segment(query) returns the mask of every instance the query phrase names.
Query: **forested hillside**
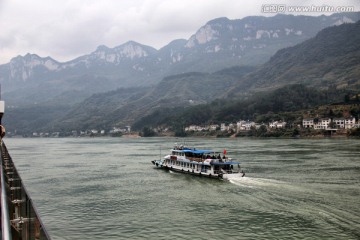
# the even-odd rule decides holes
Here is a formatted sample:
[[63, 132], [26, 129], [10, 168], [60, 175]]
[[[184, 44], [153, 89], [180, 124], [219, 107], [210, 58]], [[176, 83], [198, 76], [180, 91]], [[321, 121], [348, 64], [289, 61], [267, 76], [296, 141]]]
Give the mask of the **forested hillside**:
[[216, 100], [209, 104], [200, 105], [189, 108], [163, 109], [156, 111], [152, 114], [136, 122], [133, 127], [140, 130], [144, 127], [165, 126], [174, 126], [174, 131], [192, 124], [198, 124], [196, 125], [215, 123], [226, 123], [235, 122], [241, 119], [246, 120], [253, 120], [257, 122], [267, 122], [271, 120], [281, 120], [285, 118], [292, 121], [296, 121], [296, 118], [303, 117], [291, 113], [304, 109], [304, 110], [325, 104], [338, 102], [342, 102], [347, 94], [345, 90], [318, 90], [299, 84], [294, 85], [289, 85], [271, 92], [261, 93], [256, 94], [245, 100], [239, 100], [235, 101], [231, 100], [221, 99]]
[[338, 26], [329, 27], [319, 32], [315, 37], [295, 46], [280, 50], [265, 64], [255, 72], [247, 76], [245, 80], [240, 82], [229, 91], [229, 95], [236, 95], [242, 92], [244, 88], [256, 91], [269, 90], [290, 84], [299, 83], [315, 87], [320, 89], [339, 88], [343, 88], [360, 89], [360, 21], [354, 24], [345, 24]]

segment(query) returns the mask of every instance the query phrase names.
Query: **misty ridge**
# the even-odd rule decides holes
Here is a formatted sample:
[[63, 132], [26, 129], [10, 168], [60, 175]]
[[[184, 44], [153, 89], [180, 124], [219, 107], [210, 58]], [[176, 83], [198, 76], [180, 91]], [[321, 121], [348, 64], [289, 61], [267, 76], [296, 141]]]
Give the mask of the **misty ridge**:
[[[329, 16], [298, 16], [278, 14], [272, 17], [249, 16], [242, 19], [230, 20], [226, 18], [219, 18], [209, 21], [188, 39], [176, 39], [159, 50], [133, 41], [111, 48], [100, 46], [93, 52], [79, 57], [67, 62], [59, 62], [50, 57], [42, 58], [35, 54], [14, 57], [9, 63], [0, 65], [0, 80], [3, 98], [7, 103], [7, 113], [4, 119], [10, 132], [16, 131], [20, 134], [35, 131], [65, 131], [93, 129], [108, 129], [134, 124], [139, 130], [146, 125], [141, 119], [148, 117], [161, 109], [170, 112], [177, 108], [192, 108], [198, 105], [209, 104], [217, 99], [232, 101], [246, 99], [261, 92], [267, 92], [293, 84], [301, 84], [321, 90], [340, 89], [350, 91], [352, 95], [359, 90], [359, 48], [359, 27], [360, 13], [337, 13]], [[169, 121], [159, 119], [152, 124], [171, 125]], [[328, 101], [339, 101], [329, 96]]]

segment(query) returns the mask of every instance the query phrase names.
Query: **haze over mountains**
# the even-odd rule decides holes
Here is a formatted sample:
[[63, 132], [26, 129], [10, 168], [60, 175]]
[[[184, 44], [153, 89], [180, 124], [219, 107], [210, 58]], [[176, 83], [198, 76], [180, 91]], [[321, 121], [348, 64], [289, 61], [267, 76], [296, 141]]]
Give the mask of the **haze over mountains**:
[[[10, 118], [19, 118], [19, 112], [37, 102], [36, 109], [44, 108], [48, 109], [46, 116], [34, 116], [33, 122], [18, 124], [16, 120], [9, 126], [15, 129], [32, 127], [49, 130], [75, 128], [81, 129], [93, 127], [108, 128], [115, 125], [129, 124], [158, 108], [180, 105], [194, 105], [211, 101], [216, 98], [233, 97], [253, 91], [265, 90], [291, 83], [303, 83], [321, 87], [337, 86], [345, 83], [359, 87], [360, 52], [359, 23], [360, 13], [341, 13], [328, 16], [311, 17], [307, 16], [277, 15], [273, 17], [248, 17], [238, 20], [232, 20], [221, 18], [210, 21], [187, 40], [175, 40], [159, 50], [131, 41], [117, 47], [111, 48], [100, 46], [94, 52], [64, 63], [58, 62], [50, 57], [42, 58], [34, 54], [13, 58], [9, 64], [0, 65], [0, 80], [3, 91], [3, 97], [9, 104], [20, 107], [11, 111]], [[87, 97], [100, 92], [107, 93], [94, 95], [82, 102]], [[339, 26], [326, 29], [316, 35], [321, 30], [330, 26]]]

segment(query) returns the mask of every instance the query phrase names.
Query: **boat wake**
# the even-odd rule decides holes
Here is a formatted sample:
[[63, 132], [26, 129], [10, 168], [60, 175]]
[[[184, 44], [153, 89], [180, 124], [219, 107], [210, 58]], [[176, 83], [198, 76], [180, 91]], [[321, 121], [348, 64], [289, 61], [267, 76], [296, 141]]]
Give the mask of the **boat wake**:
[[287, 183], [284, 182], [272, 179], [259, 178], [245, 177], [235, 175], [233, 176], [229, 176], [228, 179], [230, 183], [243, 187], [253, 188], [272, 187], [278, 187], [283, 186]]

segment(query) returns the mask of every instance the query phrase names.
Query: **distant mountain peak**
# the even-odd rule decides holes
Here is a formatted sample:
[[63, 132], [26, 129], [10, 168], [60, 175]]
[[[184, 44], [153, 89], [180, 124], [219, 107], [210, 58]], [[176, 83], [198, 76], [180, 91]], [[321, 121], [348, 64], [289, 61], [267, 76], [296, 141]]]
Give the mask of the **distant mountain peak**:
[[345, 16], [341, 17], [343, 18], [337, 20], [333, 25], [337, 25], [336, 26], [346, 23], [354, 23], [356, 22], [351, 19]]
[[59, 69], [61, 64], [50, 57], [47, 57], [43, 58], [35, 54], [27, 53], [26, 55], [22, 56], [20, 55], [16, 57], [11, 59], [10, 63], [8, 64], [7, 65], [9, 69], [9, 74], [11, 78], [17, 78], [23, 80], [21, 81], [25, 81], [33, 76], [34, 74], [35, 69], [39, 69], [40, 68], [46, 71], [55, 71]]
[[213, 40], [219, 39], [218, 38], [220, 33], [209, 24], [207, 24], [199, 29], [195, 35], [191, 36], [186, 45], [185, 45], [187, 48], [191, 48], [199, 44], [205, 44]]
[[38, 59], [40, 59], [40, 57], [39, 56], [35, 54], [27, 53], [26, 55], [22, 56], [23, 55], [18, 55], [18, 56], [11, 59], [10, 63], [21, 62], [26, 62]]
[[100, 51], [106, 51], [110, 49], [110, 48], [104, 45], [99, 45], [101, 46], [98, 46], [95, 52]]
[[226, 24], [232, 21], [226, 17], [219, 17], [221, 18], [216, 18], [207, 22], [206, 25], [211, 25], [222, 24]]
[[100, 63], [107, 63], [117, 65], [121, 62], [125, 60], [133, 60], [142, 58], [147, 57], [153, 53], [151, 52], [156, 52], [156, 49], [148, 46], [143, 45], [134, 41], [129, 41], [113, 48], [110, 48], [104, 45], [98, 46], [96, 50], [90, 54], [79, 58], [72, 61], [73, 62], [66, 67], [72, 67], [78, 64], [85, 64], [86, 67], [89, 68], [95, 64]]
[[150, 53], [145, 49], [144, 45], [142, 45], [138, 43], [133, 41], [129, 41], [124, 44], [119, 46], [114, 49], [121, 57], [126, 58], [132, 59], [136, 58], [140, 58], [149, 56]]

